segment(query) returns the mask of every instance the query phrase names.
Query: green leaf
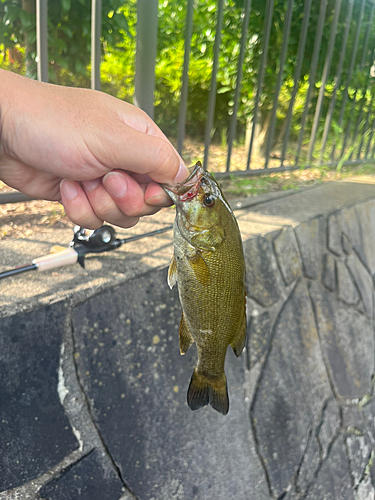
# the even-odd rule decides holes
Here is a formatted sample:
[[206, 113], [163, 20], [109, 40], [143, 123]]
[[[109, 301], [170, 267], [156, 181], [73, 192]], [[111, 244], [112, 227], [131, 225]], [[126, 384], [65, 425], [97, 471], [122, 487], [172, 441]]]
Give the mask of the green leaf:
[[77, 60], [75, 62], [75, 70], [77, 74], [85, 74], [86, 72], [86, 68], [82, 62], [83, 61]]
[[66, 25], [62, 25], [60, 28], [62, 32], [66, 34], [69, 38], [72, 38], [74, 34], [72, 30], [67, 26]]
[[129, 34], [129, 26], [128, 22], [123, 13], [116, 13], [112, 18], [119, 28], [123, 30]]
[[35, 27], [35, 20], [31, 18], [34, 17], [31, 13], [27, 12], [24, 10], [20, 10], [19, 13], [19, 15], [23, 28], [26, 30], [30, 29], [34, 24]]
[[63, 68], [67, 70], [69, 69], [69, 65], [67, 60], [66, 57], [58, 56], [56, 57], [55, 58], [55, 62]]
[[28, 43], [30, 44], [34, 44], [36, 41], [36, 30], [34, 30], [28, 33]]
[[71, 0], [61, 0], [62, 4], [62, 7], [63, 11], [67, 12], [70, 11], [71, 5]]
[[232, 87], [226, 86], [224, 86], [222, 87], [217, 90], [217, 94], [223, 94], [232, 90]]
[[16, 7], [8, 6], [7, 12], [6, 13], [4, 17], [4, 22], [7, 22], [12, 23], [17, 19], [19, 18], [19, 9]]

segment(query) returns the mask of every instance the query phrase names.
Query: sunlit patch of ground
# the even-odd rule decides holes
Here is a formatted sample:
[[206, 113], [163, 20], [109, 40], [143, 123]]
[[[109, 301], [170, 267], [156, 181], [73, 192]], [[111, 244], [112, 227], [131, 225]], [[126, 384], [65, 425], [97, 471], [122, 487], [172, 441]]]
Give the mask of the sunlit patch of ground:
[[[229, 179], [221, 180], [220, 183], [228, 198], [254, 196], [270, 192], [293, 189], [346, 178], [356, 175], [366, 175], [375, 176], [375, 165], [368, 165], [353, 167], [344, 167], [339, 171], [325, 167], [298, 170], [290, 172], [276, 173], [269, 173], [261, 176], [245, 178], [232, 175]], [[28, 238], [36, 233], [45, 231], [52, 227], [60, 228], [73, 226], [64, 212], [63, 207], [57, 202], [50, 202], [42, 200], [36, 200], [28, 202], [0, 205], [0, 239], [16, 237]], [[209, 169], [214, 172], [224, 172], [226, 167], [227, 148], [214, 144], [210, 146]], [[203, 160], [204, 152], [204, 145], [187, 137], [184, 144], [184, 158], [188, 166], [199, 160]], [[238, 146], [233, 149], [231, 165], [231, 170], [244, 170], [246, 166], [247, 153], [244, 146]], [[255, 158], [251, 164], [251, 169], [264, 168], [264, 158]], [[11, 188], [0, 182], [0, 193], [12, 191]], [[278, 167], [280, 163], [276, 158], [270, 161], [269, 168]]]

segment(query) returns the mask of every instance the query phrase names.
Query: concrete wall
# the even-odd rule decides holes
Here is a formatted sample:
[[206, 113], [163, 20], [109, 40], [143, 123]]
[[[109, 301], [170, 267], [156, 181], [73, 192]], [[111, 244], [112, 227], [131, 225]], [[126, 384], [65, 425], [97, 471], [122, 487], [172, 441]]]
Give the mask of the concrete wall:
[[371, 481], [371, 466], [373, 458], [375, 422], [375, 402], [372, 398], [374, 365], [373, 278], [375, 271], [375, 202], [371, 200], [298, 225], [245, 243], [245, 251], [248, 262], [248, 285], [251, 307], [248, 341], [248, 379], [253, 388], [249, 393], [250, 403], [250, 419], [256, 451], [271, 491], [276, 498], [290, 488], [286, 498], [294, 498], [293, 491], [308, 499], [337, 498], [373, 498], [374, 490]]
[[[247, 267], [249, 318], [247, 351], [238, 359], [228, 350], [226, 369], [230, 398], [230, 412], [225, 418], [207, 407], [192, 413], [186, 405], [186, 391], [196, 359], [194, 347], [182, 358], [178, 349], [178, 327], [181, 311], [176, 290], [166, 287], [166, 269], [154, 269], [88, 297], [71, 297], [1, 318], [0, 355], [1, 398], [0, 467], [0, 498], [91, 499], [203, 500], [334, 499], [372, 499], [375, 491], [374, 441], [375, 437], [375, 400], [373, 396], [374, 350], [375, 189], [343, 185], [330, 191], [324, 187], [251, 209], [246, 217], [239, 217], [244, 233], [262, 218], [263, 230], [249, 235], [244, 244]], [[275, 214], [287, 220], [288, 211], [291, 223], [279, 229]], [[297, 205], [305, 203], [306, 211], [293, 218]]]

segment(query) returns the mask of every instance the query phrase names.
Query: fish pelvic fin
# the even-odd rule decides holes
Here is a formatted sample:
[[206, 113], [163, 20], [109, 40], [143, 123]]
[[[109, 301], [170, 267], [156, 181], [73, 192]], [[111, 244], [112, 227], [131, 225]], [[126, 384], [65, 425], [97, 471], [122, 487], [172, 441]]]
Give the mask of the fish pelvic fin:
[[182, 313], [179, 330], [179, 342], [180, 352], [182, 355], [186, 353], [189, 348], [194, 342], [194, 340], [191, 334], [185, 318], [184, 313]]
[[221, 376], [216, 379], [211, 379], [200, 374], [195, 369], [192, 375], [187, 395], [187, 401], [191, 410], [196, 410], [208, 404], [210, 404], [217, 411], [225, 415], [228, 413], [229, 407], [229, 402], [226, 377], [224, 371]]
[[171, 290], [177, 281], [177, 265], [176, 260], [174, 254], [171, 260], [168, 272], [167, 282]]
[[230, 344], [233, 350], [234, 354], [238, 357], [240, 356], [245, 346], [246, 340], [247, 323], [246, 318], [246, 303], [244, 311], [239, 328], [232, 341]]

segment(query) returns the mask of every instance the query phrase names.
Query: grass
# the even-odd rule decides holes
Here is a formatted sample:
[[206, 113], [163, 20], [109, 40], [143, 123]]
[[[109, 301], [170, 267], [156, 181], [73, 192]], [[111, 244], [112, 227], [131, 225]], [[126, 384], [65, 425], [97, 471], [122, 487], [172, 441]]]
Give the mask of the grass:
[[340, 171], [333, 168], [322, 167], [318, 168], [303, 169], [295, 171], [269, 174], [258, 177], [242, 178], [232, 175], [230, 179], [220, 181], [220, 185], [229, 198], [233, 197], [254, 196], [271, 192], [295, 189], [300, 189], [301, 187], [317, 185], [324, 182], [341, 180], [360, 175], [371, 175], [375, 176], [375, 165], [367, 164], [355, 167], [342, 167]]

